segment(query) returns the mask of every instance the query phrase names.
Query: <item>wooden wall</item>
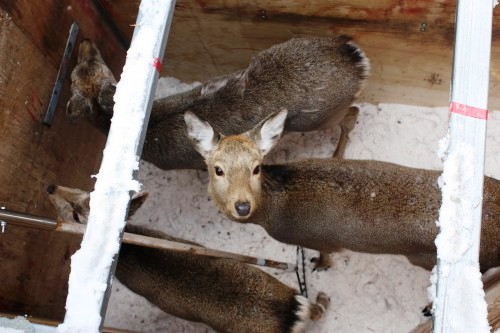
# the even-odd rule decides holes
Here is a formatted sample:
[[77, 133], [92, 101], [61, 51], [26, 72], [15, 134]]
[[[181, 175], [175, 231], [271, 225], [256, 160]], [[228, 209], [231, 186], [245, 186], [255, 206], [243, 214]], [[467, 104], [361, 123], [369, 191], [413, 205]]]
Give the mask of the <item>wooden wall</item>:
[[[70, 25], [74, 19], [73, 12], [87, 17], [80, 21], [82, 37], [99, 38], [99, 31], [105, 31], [104, 27], [98, 24], [97, 14], [91, 14], [89, 7], [77, 8], [78, 3], [83, 6], [86, 2], [2, 0], [0, 4], [0, 143], [0, 206], [12, 210], [55, 218], [55, 212], [47, 198], [46, 187], [52, 183], [92, 190], [94, 181], [90, 176], [98, 172], [106, 137], [85, 123], [75, 125], [69, 124], [65, 116], [65, 106], [69, 93], [69, 80], [66, 84], [52, 126], [48, 127], [42, 124], [64, 49]], [[19, 227], [9, 224], [5, 234], [0, 234], [0, 258], [2, 270], [2, 281], [0, 285], [0, 312], [30, 315], [59, 320], [63, 318], [67, 291], [70, 257], [79, 246], [81, 239], [52, 232]], [[125, 52], [114, 42], [105, 42], [106, 34], [102, 32], [102, 41], [104, 53], [112, 55], [114, 69], [119, 73], [124, 62]]]
[[[170, 75], [185, 81], [202, 81], [246, 67], [252, 55], [276, 43], [285, 41], [292, 37], [310, 35], [328, 36], [340, 34], [347, 34], [353, 36], [370, 58], [372, 63], [372, 76], [360, 100], [375, 103], [385, 102], [432, 106], [444, 106], [448, 104], [452, 58], [452, 48], [454, 36], [455, 1], [415, 0], [384, 0], [378, 1], [356, 0], [209, 0], [177, 0], [172, 29], [169, 39], [162, 75]], [[494, 16], [490, 107], [500, 109], [500, 54], [500, 22], [495, 15], [500, 15], [500, 6], [496, 7]], [[126, 35], [131, 36], [138, 1], [119, 2], [102, 0], [119, 27]]]

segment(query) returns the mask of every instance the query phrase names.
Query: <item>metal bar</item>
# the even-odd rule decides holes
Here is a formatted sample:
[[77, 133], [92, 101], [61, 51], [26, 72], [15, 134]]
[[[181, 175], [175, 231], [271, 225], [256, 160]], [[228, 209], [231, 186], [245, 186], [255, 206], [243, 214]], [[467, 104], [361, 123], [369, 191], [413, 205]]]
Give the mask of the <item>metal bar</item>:
[[159, 72], [158, 63], [162, 60], [175, 5], [175, 1], [155, 0], [143, 0], [140, 5], [130, 49], [127, 53], [127, 59], [114, 97], [115, 101], [113, 118], [95, 187], [90, 197], [90, 209], [89, 220], [81, 247], [72, 257], [69, 286], [64, 323], [58, 327], [58, 332], [96, 332], [102, 330], [119, 248], [125, 223], [131, 191], [138, 191], [140, 187], [134, 177], [139, 165], [138, 160], [141, 152]]
[[54, 230], [57, 226], [57, 222], [51, 219], [43, 217], [40, 217], [33, 215], [6, 210], [2, 208], [0, 211], [0, 220], [4, 220], [13, 224], [26, 227], [29, 227], [46, 230]]
[[[269, 259], [250, 256], [230, 252], [207, 248], [201, 246], [145, 236], [125, 232], [122, 237], [123, 243], [178, 252], [184, 252], [216, 258], [232, 259], [244, 263], [261, 266], [290, 271], [294, 271], [297, 267], [295, 264], [277, 261]], [[29, 214], [11, 211], [0, 208], [0, 221], [5, 221], [21, 227], [27, 227], [45, 230], [51, 230], [66, 233], [81, 235], [85, 234], [86, 225], [69, 222], [42, 217]]]
[[448, 137], [442, 142], [441, 153], [444, 165], [442, 180], [443, 199], [439, 218], [440, 232], [436, 240], [438, 255], [436, 293], [433, 308], [434, 333], [489, 332], [487, 317], [487, 310], [479, 272], [479, 248], [481, 224], [487, 111], [493, 4], [492, 0], [459, 0], [457, 6], [456, 28]]
[[[229, 252], [207, 248], [201, 246], [145, 236], [124, 232], [122, 239], [122, 243], [130, 244], [152, 248], [177, 252], [184, 252], [202, 256], [206, 256], [215, 258], [232, 259], [243, 263], [261, 266], [290, 271], [296, 270], [297, 265], [290, 263], [282, 262], [269, 259], [255, 257]], [[86, 226], [82, 224], [78, 224], [59, 220], [58, 226], [54, 231], [76, 234], [84, 234]]]
[[56, 80], [49, 103], [44, 119], [43, 123], [48, 126], [52, 125], [53, 118], [59, 101], [60, 96], [67, 73], [68, 67], [75, 45], [76, 41], [79, 31], [79, 25], [75, 22], [73, 22], [70, 28], [68, 37], [65, 49], [61, 63], [58, 72]]

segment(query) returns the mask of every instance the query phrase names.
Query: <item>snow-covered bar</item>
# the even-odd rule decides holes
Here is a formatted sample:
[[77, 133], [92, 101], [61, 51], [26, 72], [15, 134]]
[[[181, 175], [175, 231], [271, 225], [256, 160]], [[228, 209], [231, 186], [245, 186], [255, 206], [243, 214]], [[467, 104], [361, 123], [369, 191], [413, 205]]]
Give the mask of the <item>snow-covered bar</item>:
[[66, 303], [66, 312], [64, 322], [57, 328], [58, 332], [79, 333], [100, 332], [102, 328], [116, 263], [117, 254], [119, 250], [127, 213], [131, 192], [140, 190], [140, 185], [134, 176], [139, 166], [139, 158], [142, 148], [157, 81], [175, 5], [175, 0], [143, 0], [140, 5], [138, 16], [130, 48], [127, 53], [126, 63], [116, 88], [114, 114], [96, 183], [90, 198], [90, 213], [87, 228], [80, 248], [71, 258], [71, 271], [69, 281], [69, 291]]
[[433, 298], [434, 333], [471, 333], [490, 333], [487, 317], [487, 305], [485, 301], [479, 269], [479, 250], [481, 223], [488, 93], [493, 5], [492, 0], [458, 0], [457, 16], [448, 136], [440, 142], [439, 154], [443, 161], [443, 174], [440, 179], [442, 190], [442, 204], [439, 216], [440, 233], [436, 239], [438, 258], [437, 271], [435, 270], [432, 277], [434, 289], [431, 288]]

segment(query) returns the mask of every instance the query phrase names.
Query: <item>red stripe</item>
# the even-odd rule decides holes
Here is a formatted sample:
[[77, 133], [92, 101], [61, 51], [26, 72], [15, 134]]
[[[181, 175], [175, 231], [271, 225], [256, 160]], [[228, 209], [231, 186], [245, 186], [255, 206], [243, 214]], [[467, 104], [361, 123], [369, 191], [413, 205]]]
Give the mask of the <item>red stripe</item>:
[[455, 102], [451, 102], [450, 105], [450, 112], [455, 113], [474, 118], [487, 120], [488, 116], [488, 110], [486, 109], [482, 109]]
[[154, 58], [153, 65], [153, 67], [155, 67], [159, 74], [161, 72], [162, 64], [159, 59], [160, 58]]

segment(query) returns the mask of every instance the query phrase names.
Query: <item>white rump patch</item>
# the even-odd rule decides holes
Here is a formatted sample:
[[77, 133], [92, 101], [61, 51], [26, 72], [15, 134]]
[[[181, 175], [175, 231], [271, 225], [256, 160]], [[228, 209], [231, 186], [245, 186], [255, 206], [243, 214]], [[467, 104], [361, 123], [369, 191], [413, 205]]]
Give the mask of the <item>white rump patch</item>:
[[299, 295], [296, 295], [295, 298], [299, 304], [299, 308], [296, 314], [298, 318], [298, 319], [294, 324], [291, 331], [293, 333], [303, 333], [305, 330], [306, 326], [310, 320], [311, 312], [310, 308], [311, 304], [309, 300], [303, 296]]

